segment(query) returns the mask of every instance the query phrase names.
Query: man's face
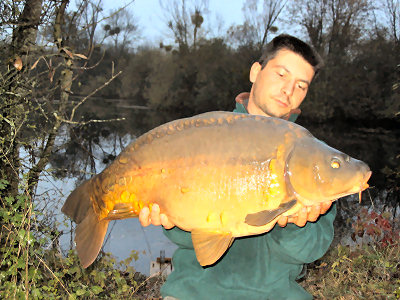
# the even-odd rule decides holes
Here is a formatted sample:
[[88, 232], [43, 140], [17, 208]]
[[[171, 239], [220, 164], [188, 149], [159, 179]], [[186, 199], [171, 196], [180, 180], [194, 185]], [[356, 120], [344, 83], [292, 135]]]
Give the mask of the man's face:
[[313, 67], [303, 58], [299, 55], [289, 50], [281, 49], [273, 59], [269, 60], [266, 66], [262, 69], [260, 63], [254, 63], [250, 72], [250, 80], [253, 84], [248, 105], [248, 110], [250, 114], [254, 114], [278, 117], [282, 117], [288, 114], [291, 110], [299, 107], [306, 95], [310, 84], [315, 73]]

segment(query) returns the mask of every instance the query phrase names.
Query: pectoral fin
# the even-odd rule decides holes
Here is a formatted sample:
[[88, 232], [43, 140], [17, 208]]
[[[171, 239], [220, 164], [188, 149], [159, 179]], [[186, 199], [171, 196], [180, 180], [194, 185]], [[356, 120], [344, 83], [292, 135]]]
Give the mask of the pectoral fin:
[[117, 220], [135, 217], [139, 216], [135, 213], [133, 204], [131, 203], [119, 203], [115, 204], [114, 209], [110, 211], [105, 220]]
[[231, 233], [227, 232], [213, 231], [198, 229], [192, 231], [192, 240], [196, 255], [197, 259], [202, 266], [210, 265], [216, 262], [226, 251], [230, 246], [234, 239]]
[[270, 222], [278, 216], [292, 208], [293, 206], [297, 204], [297, 200], [291, 200], [291, 201], [283, 203], [280, 204], [278, 208], [271, 210], [266, 210], [251, 214], [248, 214], [245, 219], [245, 223], [252, 226], [262, 226], [267, 224]]

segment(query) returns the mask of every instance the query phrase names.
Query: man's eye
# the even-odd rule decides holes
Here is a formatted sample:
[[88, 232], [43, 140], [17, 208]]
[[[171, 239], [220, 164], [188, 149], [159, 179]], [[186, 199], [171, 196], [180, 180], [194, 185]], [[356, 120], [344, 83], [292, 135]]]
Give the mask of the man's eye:
[[284, 77], [286, 75], [286, 71], [283, 69], [280, 68], [276, 70], [276, 74], [281, 77]]
[[301, 84], [301, 83], [297, 85], [298, 87], [299, 88], [304, 91], [307, 89], [307, 86], [303, 84]]

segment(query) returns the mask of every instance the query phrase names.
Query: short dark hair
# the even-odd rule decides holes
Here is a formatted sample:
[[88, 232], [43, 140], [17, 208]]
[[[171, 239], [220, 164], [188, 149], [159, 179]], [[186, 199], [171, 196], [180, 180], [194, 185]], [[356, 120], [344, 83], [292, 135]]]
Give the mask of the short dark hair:
[[263, 69], [269, 61], [275, 57], [279, 50], [286, 49], [298, 54], [304, 58], [314, 69], [315, 76], [324, 64], [322, 59], [319, 54], [315, 51], [313, 47], [297, 38], [286, 34], [281, 34], [273, 39], [272, 41], [267, 44], [258, 62], [261, 64]]

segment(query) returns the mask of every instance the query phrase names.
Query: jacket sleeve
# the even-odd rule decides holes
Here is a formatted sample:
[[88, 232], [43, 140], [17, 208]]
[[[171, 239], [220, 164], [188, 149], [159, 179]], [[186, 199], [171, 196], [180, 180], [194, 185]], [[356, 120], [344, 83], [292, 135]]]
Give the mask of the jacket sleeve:
[[177, 245], [178, 247], [188, 249], [194, 249], [193, 246], [191, 237], [191, 233], [183, 230], [182, 230], [176, 226], [171, 229], [166, 230], [168, 229], [163, 228], [163, 231], [167, 238]]
[[277, 258], [289, 264], [299, 264], [310, 263], [318, 259], [324, 255], [328, 249], [334, 237], [334, 232], [333, 223], [336, 216], [336, 203], [334, 203], [328, 212], [320, 217], [316, 222], [309, 222], [303, 227], [299, 227], [294, 224], [288, 224], [287, 226], [282, 228], [277, 226], [269, 233], [271, 237], [267, 240], [269, 251]]
[[[331, 208], [326, 214], [321, 216], [316, 222], [308, 222], [305, 226], [301, 228], [294, 224], [289, 224], [283, 228], [276, 226], [266, 235], [267, 239], [268, 249], [275, 258], [291, 264], [297, 264], [310, 263], [318, 259], [324, 255], [328, 249], [333, 239], [334, 234], [333, 223], [336, 216], [336, 204], [334, 203]], [[165, 235], [180, 248], [189, 249], [193, 249], [193, 246], [190, 232], [184, 231], [176, 227], [168, 230], [163, 229]]]

